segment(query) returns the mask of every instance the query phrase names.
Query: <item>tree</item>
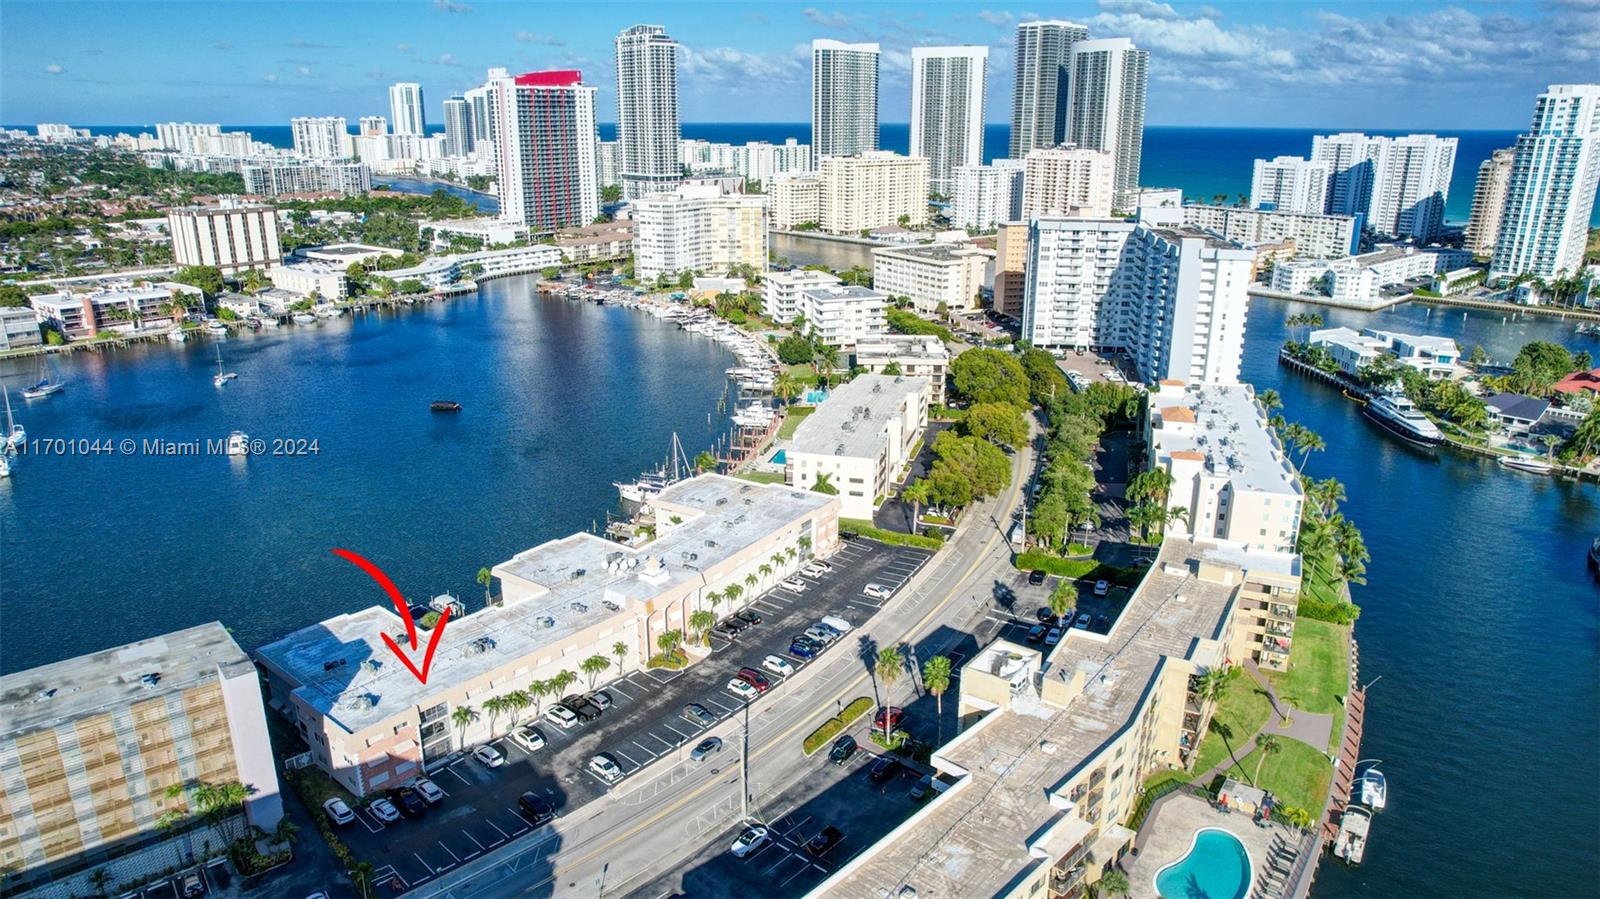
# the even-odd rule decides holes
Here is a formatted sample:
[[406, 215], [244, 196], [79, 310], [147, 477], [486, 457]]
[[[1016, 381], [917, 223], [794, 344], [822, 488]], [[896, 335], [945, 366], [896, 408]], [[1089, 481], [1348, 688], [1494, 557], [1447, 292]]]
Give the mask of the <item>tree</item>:
[[186, 266], [178, 270], [171, 279], [175, 282], [199, 288], [207, 298], [216, 296], [224, 290], [224, 281], [222, 273], [219, 268], [212, 266]]
[[923, 505], [929, 502], [932, 492], [931, 484], [924, 478], [919, 478], [901, 490], [901, 500], [913, 503], [912, 527], [914, 531], [920, 519], [920, 512]]
[[509, 707], [503, 697], [497, 696], [485, 700], [482, 704], [483, 710], [489, 714], [489, 731], [492, 739], [495, 733], [495, 722], [499, 715], [509, 711]]
[[717, 590], [705, 592], [704, 597], [709, 604], [713, 612], [719, 604], [725, 600], [724, 592]]
[[996, 349], [974, 349], [961, 354], [952, 361], [950, 368], [951, 381], [957, 395], [972, 402], [1002, 402], [1025, 408], [1029, 403], [1029, 381], [1019, 361], [1012, 354]]
[[461, 733], [460, 749], [465, 749], [465, 729], [479, 718], [479, 713], [469, 705], [463, 705], [455, 708], [451, 714], [451, 719]]
[[824, 473], [819, 473], [816, 477], [815, 481], [812, 487], [812, 491], [828, 495], [838, 495], [839, 493], [837, 486], [833, 485], [831, 481], [832, 475]]
[[[879, 650], [874, 665], [874, 671], [877, 681], [882, 683], [884, 695], [888, 694], [893, 684], [899, 677], [905, 665], [905, 659], [899, 647], [886, 647]], [[883, 735], [886, 742], [889, 737], [889, 715], [885, 712]], [[879, 708], [885, 708], [885, 704], [880, 699]]]
[[622, 198], [622, 188], [620, 184], [610, 184], [600, 187], [600, 197], [601, 201], [608, 204], [619, 202]]
[[627, 644], [621, 641], [616, 641], [611, 648], [612, 654], [616, 658], [619, 669], [622, 668], [629, 653], [629, 648]]
[[1048, 606], [1053, 614], [1064, 619], [1074, 611], [1077, 598], [1077, 591], [1075, 581], [1068, 578], [1063, 578], [1052, 591], [1048, 599]]
[[965, 434], [999, 445], [1018, 447], [1027, 441], [1028, 428], [1021, 408], [1008, 403], [980, 402], [972, 405], [963, 418], [961, 426]]
[[553, 684], [548, 680], [532, 680], [526, 689], [535, 709], [535, 717], [540, 713], [543, 700], [556, 692]]
[[0, 307], [23, 307], [29, 305], [28, 295], [22, 288], [11, 284], [0, 285]]
[[575, 673], [570, 670], [564, 669], [559, 671], [552, 677], [550, 682], [554, 687], [554, 695], [564, 696], [567, 688], [577, 681], [578, 677]]
[[486, 567], [481, 567], [477, 573], [476, 578], [477, 583], [484, 587], [485, 591], [485, 595], [486, 605], [490, 604], [491, 600], [490, 588], [493, 576], [490, 568]]
[[594, 690], [596, 678], [610, 667], [611, 663], [607, 657], [597, 653], [582, 660], [579, 665], [580, 670], [589, 677], [589, 688]]
[[1258, 393], [1257, 397], [1262, 406], [1270, 414], [1283, 406], [1280, 394], [1277, 390], [1268, 388], [1263, 390]]
[[1321, 436], [1315, 432], [1302, 427], [1296, 439], [1296, 448], [1302, 452], [1302, 460], [1299, 467], [1303, 471], [1311, 452], [1326, 449], [1326, 444]]
[[714, 612], [707, 610], [699, 610], [689, 615], [688, 624], [696, 643], [706, 643], [709, 630], [716, 625], [717, 618]]
[[889, 376], [899, 376], [903, 374], [902, 369], [898, 361], [892, 361], [882, 368], [881, 374]]
[[725, 588], [724, 593], [731, 604], [736, 603], [739, 598], [743, 593], [743, 588], [736, 584], [730, 584]]
[[694, 465], [698, 473], [702, 473], [716, 468], [718, 464], [716, 458], [709, 450], [701, 452], [694, 457]]
[[[99, 868], [90, 873], [88, 880], [98, 896], [104, 896], [108, 895], [109, 891], [108, 889], [112, 882], [112, 876], [103, 868]], [[289, 820], [285, 817], [284, 821]]]
[[951, 686], [952, 664], [950, 659], [942, 655], [937, 655], [924, 662], [922, 674], [924, 686], [936, 699], [938, 741], [942, 746], [942, 694]]
[[785, 371], [778, 375], [774, 382], [773, 389], [774, 396], [786, 404], [790, 403], [804, 392], [805, 386], [801, 380], [790, 372]]
[[1130, 884], [1126, 875], [1119, 868], [1111, 867], [1106, 870], [1096, 884], [1096, 889], [1099, 894], [1110, 896], [1122, 896], [1127, 894], [1130, 888]]
[[674, 657], [683, 639], [683, 633], [678, 630], [668, 630], [658, 635], [657, 644], [664, 654]]
[[1583, 418], [1563, 447], [1561, 452], [1564, 457], [1586, 460], [1600, 451], [1600, 403]]
[[1257, 735], [1256, 742], [1258, 749], [1258, 759], [1251, 782], [1253, 786], [1259, 782], [1259, 774], [1264, 762], [1268, 756], [1279, 753], [1283, 748], [1281, 742], [1277, 736], [1272, 734], [1263, 733]]
[[348, 873], [363, 899], [370, 899], [373, 882], [376, 872], [374, 865], [366, 861], [357, 861], [348, 869]]
[[532, 704], [532, 698], [527, 690], [519, 689], [506, 694], [505, 699], [507, 707], [511, 715], [513, 726], [518, 723], [522, 712]]

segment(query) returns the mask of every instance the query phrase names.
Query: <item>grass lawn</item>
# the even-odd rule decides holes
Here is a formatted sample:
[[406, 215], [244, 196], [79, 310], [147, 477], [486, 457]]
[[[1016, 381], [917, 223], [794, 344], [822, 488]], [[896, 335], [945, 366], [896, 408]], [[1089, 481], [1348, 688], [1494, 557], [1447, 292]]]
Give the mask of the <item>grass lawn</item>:
[[[1314, 748], [1291, 738], [1280, 738], [1281, 751], [1269, 755], [1262, 761], [1260, 749], [1254, 750], [1227, 773], [1236, 778], [1255, 780], [1257, 786], [1272, 792], [1285, 804], [1306, 809], [1315, 815], [1320, 811], [1326, 798], [1331, 779], [1332, 767], [1326, 756]], [[1261, 765], [1259, 777], [1255, 774], [1258, 761]]]
[[785, 477], [784, 472], [756, 471], [738, 473], [736, 477], [752, 482], [765, 484], [784, 483]]
[[1241, 748], [1271, 717], [1271, 703], [1265, 691], [1245, 672], [1238, 670], [1228, 681], [1211, 722], [1210, 727], [1199, 748], [1192, 771], [1203, 774], [1228, 757], [1231, 751]]
[[1342, 732], [1344, 709], [1339, 700], [1348, 691], [1349, 627], [1300, 617], [1296, 621], [1289, 670], [1285, 672], [1264, 672], [1279, 697], [1299, 709], [1316, 713], [1330, 713], [1334, 716], [1329, 751], [1338, 745]]
[[814, 412], [816, 407], [791, 407], [786, 410], [785, 418], [779, 429], [779, 439], [789, 439], [793, 437], [795, 431], [803, 420]]

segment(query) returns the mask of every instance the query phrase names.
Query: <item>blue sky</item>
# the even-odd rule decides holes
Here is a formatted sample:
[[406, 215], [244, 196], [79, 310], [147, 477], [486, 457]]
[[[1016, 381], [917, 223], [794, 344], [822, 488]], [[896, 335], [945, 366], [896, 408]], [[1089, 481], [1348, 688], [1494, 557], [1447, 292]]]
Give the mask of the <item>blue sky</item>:
[[440, 120], [443, 99], [480, 81], [489, 65], [521, 70], [575, 67], [600, 88], [600, 119], [614, 120], [612, 38], [635, 22], [662, 24], [681, 43], [680, 94], [684, 121], [805, 121], [809, 119], [809, 41], [817, 36], [882, 43], [880, 119], [899, 123], [909, 118], [909, 51], [912, 46], [961, 43], [991, 46], [987, 119], [1009, 120], [1013, 29], [1018, 20], [1047, 17], [1085, 22], [1094, 37], [1128, 37], [1151, 52], [1150, 124], [1448, 129], [1518, 129], [1528, 122], [1534, 97], [1547, 83], [1600, 78], [1600, 0], [1526, 0], [1522, 2], [1330, 2], [1165, 3], [1143, 0], [1049, 3], [870, 3], [656, 2], [501, 3], [478, 0], [408, 0], [404, 2], [102, 2], [6, 0], [0, 8], [0, 120], [9, 123], [139, 124], [176, 120], [285, 124], [294, 115], [387, 113], [386, 84], [407, 79], [423, 83], [430, 122]]

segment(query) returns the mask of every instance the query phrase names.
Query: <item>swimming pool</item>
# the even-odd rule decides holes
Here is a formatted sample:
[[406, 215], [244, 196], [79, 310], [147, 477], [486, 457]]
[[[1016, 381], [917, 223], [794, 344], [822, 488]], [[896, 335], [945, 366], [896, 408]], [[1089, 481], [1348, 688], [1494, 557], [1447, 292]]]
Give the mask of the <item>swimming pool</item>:
[[773, 464], [782, 465], [786, 463], [786, 449], [780, 449], [775, 453], [773, 454], [769, 461]]
[[1154, 881], [1156, 892], [1167, 899], [1242, 899], [1247, 895], [1252, 879], [1251, 863], [1242, 842], [1232, 834], [1218, 828], [1205, 828], [1196, 832], [1190, 851], [1182, 858], [1157, 872]]

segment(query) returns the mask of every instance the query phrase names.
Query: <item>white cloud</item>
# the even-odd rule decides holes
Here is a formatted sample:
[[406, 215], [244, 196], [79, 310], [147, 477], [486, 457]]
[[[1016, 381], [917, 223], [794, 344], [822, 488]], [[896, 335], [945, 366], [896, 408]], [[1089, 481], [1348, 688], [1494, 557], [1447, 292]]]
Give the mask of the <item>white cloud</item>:
[[463, 14], [473, 12], [473, 6], [451, 0], [433, 0], [433, 7], [437, 10], [447, 13], [458, 14]]
[[436, 57], [428, 61], [436, 65], [451, 67], [464, 67], [464, 64], [456, 59], [452, 53], [441, 53]]
[[979, 19], [991, 25], [1002, 28], [1008, 28], [1016, 24], [1016, 18], [1011, 12], [1003, 11], [982, 10], [977, 13]]
[[263, 81], [270, 83], [276, 83], [278, 80], [278, 76], [275, 74], [268, 74], [263, 76]]
[[839, 12], [825, 13], [815, 8], [805, 8], [801, 13], [810, 21], [825, 28], [836, 29], [843, 29], [851, 26], [849, 17]]
[[[761, 54], [725, 47], [699, 49], [685, 46], [680, 51], [680, 69], [687, 92], [703, 94], [714, 90], [768, 98], [791, 92], [797, 84], [808, 84], [810, 51], [807, 45], [797, 45], [788, 53]], [[728, 115], [735, 116], [735, 110], [728, 110]]]
[[516, 41], [520, 43], [550, 46], [565, 46], [566, 42], [559, 38], [527, 31], [518, 31], [514, 36]]
[[65, 67], [58, 63], [49, 63], [44, 68], [45, 72], [52, 75], [57, 75], [64, 74], [66, 71]]
[[395, 51], [399, 53], [408, 55], [414, 52], [414, 48], [410, 44], [401, 42], [395, 45]]
[[296, 73], [299, 77], [306, 78], [312, 77], [313, 73], [311, 68], [304, 65], [296, 66]]

